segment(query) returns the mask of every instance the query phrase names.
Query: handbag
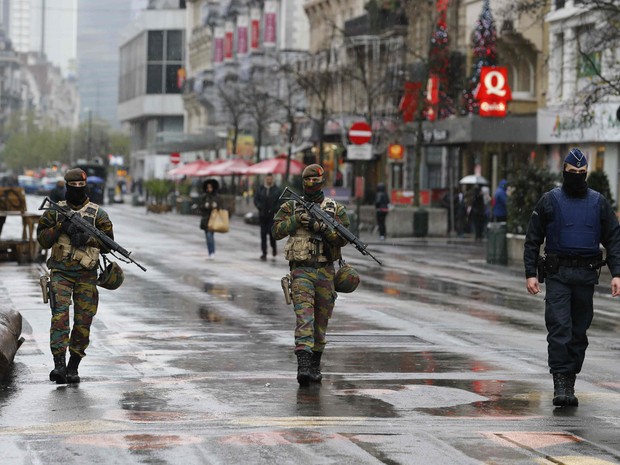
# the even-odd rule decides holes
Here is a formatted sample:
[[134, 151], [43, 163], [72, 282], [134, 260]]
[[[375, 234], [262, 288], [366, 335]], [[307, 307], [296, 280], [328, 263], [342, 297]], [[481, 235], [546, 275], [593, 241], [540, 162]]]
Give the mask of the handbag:
[[199, 226], [201, 230], [205, 230], [205, 232], [208, 228], [208, 220], [206, 217], [202, 217], [200, 221], [200, 225]]
[[229, 214], [228, 210], [224, 209], [213, 209], [211, 212], [208, 223], [208, 231], [214, 232], [225, 233], [229, 231]]

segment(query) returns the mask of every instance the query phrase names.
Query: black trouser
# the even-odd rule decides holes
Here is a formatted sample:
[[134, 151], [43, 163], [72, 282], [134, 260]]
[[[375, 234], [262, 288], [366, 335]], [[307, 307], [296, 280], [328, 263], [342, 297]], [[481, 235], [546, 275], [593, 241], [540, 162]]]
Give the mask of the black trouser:
[[262, 254], [266, 256], [267, 254], [267, 236], [269, 236], [270, 245], [275, 256], [277, 250], [276, 245], [276, 241], [272, 234], [273, 218], [260, 218], [260, 228], [261, 246]]
[[376, 215], [377, 223], [379, 230], [379, 235], [382, 236], [386, 236], [386, 219], [388, 212], [386, 211], [381, 211], [377, 210]]
[[594, 286], [598, 281], [598, 270], [584, 268], [560, 266], [557, 273], [547, 276], [546, 281], [545, 314], [545, 320], [548, 333], [548, 362], [551, 373], [579, 373], [582, 367], [588, 342], [586, 333], [593, 319], [593, 300]]

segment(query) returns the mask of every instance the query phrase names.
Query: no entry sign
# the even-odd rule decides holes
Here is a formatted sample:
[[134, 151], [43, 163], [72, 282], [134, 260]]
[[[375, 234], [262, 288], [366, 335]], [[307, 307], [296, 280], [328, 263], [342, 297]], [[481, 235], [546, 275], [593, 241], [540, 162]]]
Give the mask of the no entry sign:
[[352, 144], [359, 145], [365, 144], [370, 142], [372, 135], [372, 131], [370, 125], [365, 122], [361, 121], [362, 122], [355, 122], [351, 127], [348, 133], [349, 139]]
[[174, 152], [170, 154], [170, 163], [174, 164], [178, 164], [180, 161], [181, 160], [180, 153], [176, 152]]

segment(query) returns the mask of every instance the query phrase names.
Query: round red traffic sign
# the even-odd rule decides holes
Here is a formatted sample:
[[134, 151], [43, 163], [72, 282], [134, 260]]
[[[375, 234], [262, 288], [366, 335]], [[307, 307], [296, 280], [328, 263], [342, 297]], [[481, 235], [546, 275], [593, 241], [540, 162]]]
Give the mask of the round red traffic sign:
[[170, 163], [174, 164], [178, 164], [180, 161], [181, 160], [180, 153], [176, 152], [174, 152], [170, 154]]
[[349, 139], [352, 144], [359, 145], [365, 144], [370, 142], [372, 135], [372, 131], [370, 125], [363, 121], [353, 123], [348, 133]]

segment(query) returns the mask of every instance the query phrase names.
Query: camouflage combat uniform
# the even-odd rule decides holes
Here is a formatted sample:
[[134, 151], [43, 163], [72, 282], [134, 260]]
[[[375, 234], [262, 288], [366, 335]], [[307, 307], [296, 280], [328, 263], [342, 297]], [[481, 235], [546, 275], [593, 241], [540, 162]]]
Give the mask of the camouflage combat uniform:
[[[309, 232], [299, 223], [295, 214], [296, 207], [294, 199], [282, 204], [274, 219], [273, 234], [276, 240], [289, 236], [289, 240], [285, 247], [285, 256], [290, 264], [292, 283], [292, 298], [296, 317], [295, 340], [295, 352], [304, 351], [319, 357], [325, 348], [328, 322], [332, 314], [336, 296], [334, 285], [335, 270], [333, 262], [341, 258], [340, 248], [349, 243], [333, 230], [317, 234]], [[344, 207], [331, 199], [325, 198], [320, 205], [346, 227], [349, 227], [349, 220]], [[294, 252], [296, 240], [309, 236], [313, 245], [307, 254]]]
[[[64, 355], [68, 347], [71, 354], [81, 358], [85, 356], [85, 351], [89, 344], [90, 327], [98, 305], [98, 292], [97, 285], [98, 261], [91, 267], [91, 263], [77, 260], [73, 251], [64, 257], [52, 252], [47, 262], [50, 273], [51, 290], [54, 294], [56, 304], [52, 311], [50, 335], [50, 348], [54, 356]], [[54, 211], [46, 211], [40, 219], [37, 232], [39, 244], [46, 249], [53, 248], [54, 244], [64, 243], [67, 247], [68, 239], [61, 229], [63, 216]], [[97, 228], [113, 239], [113, 226], [106, 212], [95, 204], [87, 202], [81, 206], [80, 212], [85, 219], [89, 220], [87, 209], [92, 216], [91, 220]], [[69, 310], [72, 297], [74, 302], [74, 321], [73, 328], [70, 333]], [[91, 237], [84, 249], [99, 248], [98, 242]], [[73, 250], [78, 249], [68, 244]]]

